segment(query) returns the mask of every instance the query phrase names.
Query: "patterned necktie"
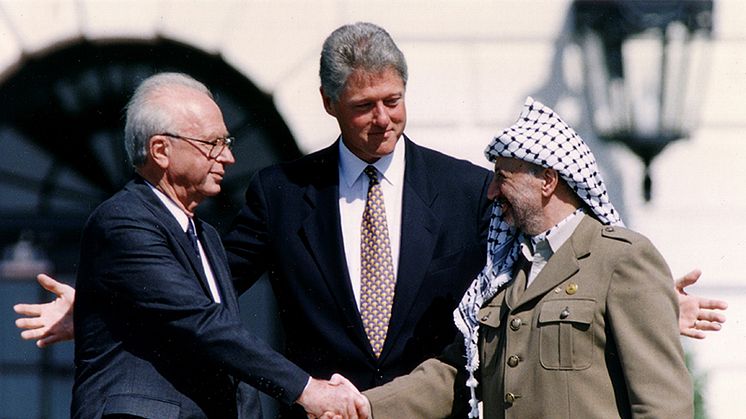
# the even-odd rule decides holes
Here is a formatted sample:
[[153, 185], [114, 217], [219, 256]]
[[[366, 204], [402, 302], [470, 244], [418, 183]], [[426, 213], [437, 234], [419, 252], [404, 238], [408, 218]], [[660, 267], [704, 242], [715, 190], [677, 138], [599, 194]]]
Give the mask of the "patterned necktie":
[[374, 166], [367, 166], [363, 172], [369, 177], [369, 185], [366, 204], [363, 216], [361, 230], [361, 315], [364, 327], [374, 353], [378, 359], [380, 355], [386, 338], [391, 311], [395, 288], [395, 280], [388, 229], [382, 191], [378, 178], [378, 173]]
[[198, 243], [198, 239], [192, 219], [190, 218], [188, 221], [188, 225], [186, 233], [193, 248], [198, 258], [200, 258], [200, 253]]

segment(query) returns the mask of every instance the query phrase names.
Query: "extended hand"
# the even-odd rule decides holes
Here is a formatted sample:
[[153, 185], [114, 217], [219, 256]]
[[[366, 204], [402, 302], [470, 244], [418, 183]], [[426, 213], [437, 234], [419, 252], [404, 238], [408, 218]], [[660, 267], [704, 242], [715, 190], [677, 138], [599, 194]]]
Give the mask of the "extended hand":
[[39, 274], [36, 279], [42, 287], [56, 295], [57, 299], [45, 304], [17, 304], [13, 307], [16, 313], [29, 317], [18, 318], [15, 323], [18, 328], [25, 329], [21, 333], [21, 337], [26, 340], [37, 339], [36, 345], [41, 348], [62, 341], [74, 339], [73, 320], [73, 305], [75, 297], [75, 289], [60, 282], [45, 274]]
[[702, 272], [696, 269], [675, 281], [675, 288], [678, 294], [680, 311], [679, 318], [679, 326], [681, 335], [697, 339], [704, 339], [706, 336], [704, 331], [719, 331], [726, 319], [725, 315], [716, 310], [726, 310], [728, 306], [727, 301], [704, 298], [688, 294], [685, 290], [685, 288], [697, 282]]
[[309, 418], [363, 419], [371, 418], [370, 407], [367, 399], [345, 378], [338, 374], [334, 374], [329, 382], [312, 378], [297, 402], [305, 409]]

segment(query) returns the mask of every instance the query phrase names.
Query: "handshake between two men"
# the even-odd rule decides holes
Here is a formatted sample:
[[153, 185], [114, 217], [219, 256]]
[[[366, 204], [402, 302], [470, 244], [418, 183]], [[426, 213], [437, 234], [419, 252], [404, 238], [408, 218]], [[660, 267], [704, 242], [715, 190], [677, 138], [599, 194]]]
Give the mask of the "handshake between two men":
[[[325, 381], [311, 378], [306, 389], [297, 402], [306, 410], [309, 419], [363, 419], [372, 418], [370, 403], [366, 397], [362, 395], [350, 381], [338, 374], [334, 374], [329, 381]], [[313, 398], [306, 395], [307, 391], [311, 391]]]

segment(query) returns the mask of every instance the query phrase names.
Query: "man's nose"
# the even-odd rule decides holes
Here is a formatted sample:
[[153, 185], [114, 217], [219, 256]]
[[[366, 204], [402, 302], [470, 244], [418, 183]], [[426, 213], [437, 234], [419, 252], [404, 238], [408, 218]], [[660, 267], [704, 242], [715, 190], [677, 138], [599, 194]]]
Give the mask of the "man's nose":
[[216, 158], [216, 160], [225, 166], [231, 165], [235, 163], [235, 158], [233, 154], [231, 149], [227, 147], [226, 146]]
[[374, 123], [379, 126], [387, 126], [390, 121], [388, 110], [382, 101], [378, 101], [374, 109]]

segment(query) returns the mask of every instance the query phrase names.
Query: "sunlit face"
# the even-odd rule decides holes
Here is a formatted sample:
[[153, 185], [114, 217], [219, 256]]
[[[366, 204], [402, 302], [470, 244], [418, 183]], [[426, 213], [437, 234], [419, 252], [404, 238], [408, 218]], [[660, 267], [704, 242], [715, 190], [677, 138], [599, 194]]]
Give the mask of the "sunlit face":
[[[217, 195], [221, 189], [220, 185], [225, 173], [225, 168], [235, 162], [233, 154], [227, 147], [215, 158], [209, 158], [210, 145], [188, 140], [166, 137], [170, 140], [171, 152], [166, 170], [166, 180], [184, 206], [189, 209], [207, 197]], [[211, 142], [218, 138], [225, 138], [228, 134], [221, 112], [216, 103], [205, 94], [192, 89], [177, 87], [171, 89], [164, 95], [170, 106], [174, 107], [173, 125], [169, 130], [171, 134]]]
[[526, 162], [517, 159], [498, 157], [495, 162], [495, 173], [488, 191], [488, 197], [496, 202], [500, 207], [506, 222], [517, 229], [529, 235], [535, 235], [544, 231], [543, 224], [543, 205], [542, 188], [543, 182], [540, 176], [530, 170], [537, 168]]
[[371, 164], [380, 158], [393, 152], [395, 146], [406, 125], [405, 86], [399, 74], [392, 68], [381, 71], [372, 73], [361, 70], [354, 70], [348, 78], [338, 101], [334, 101], [322, 93], [326, 111], [337, 119], [345, 145], [359, 158]]

